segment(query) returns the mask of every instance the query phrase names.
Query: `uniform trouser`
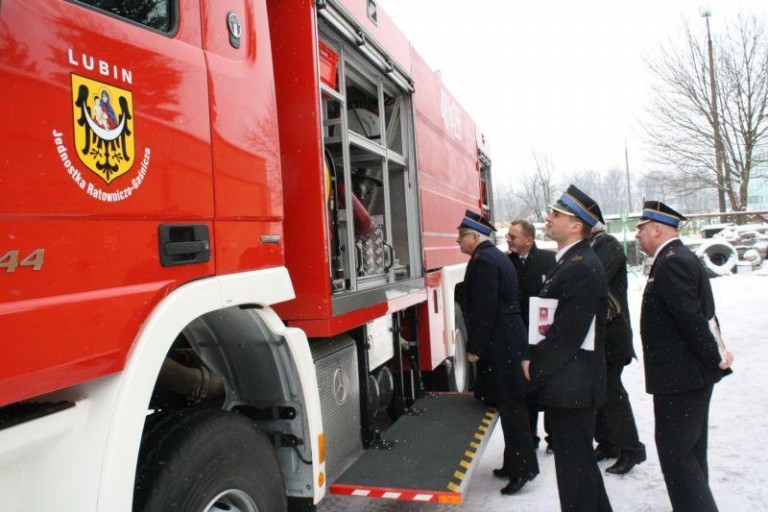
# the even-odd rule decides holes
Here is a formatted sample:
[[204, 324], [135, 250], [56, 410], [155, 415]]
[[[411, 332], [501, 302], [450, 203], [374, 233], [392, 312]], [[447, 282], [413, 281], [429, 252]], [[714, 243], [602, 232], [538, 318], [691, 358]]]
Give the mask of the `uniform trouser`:
[[609, 362], [606, 367], [606, 398], [604, 406], [598, 409], [595, 432], [595, 439], [600, 445], [616, 447], [624, 453], [629, 452], [640, 452], [644, 451], [644, 445], [639, 441], [638, 432], [628, 394], [620, 380], [625, 364]]
[[[538, 419], [540, 407], [538, 400], [538, 393], [533, 392], [526, 395], [526, 403], [528, 408], [530, 427], [534, 443], [534, 447], [538, 446], [540, 439], [538, 435]], [[544, 421], [544, 430], [546, 433], [545, 441], [549, 444], [553, 445], [551, 438], [551, 429], [547, 415], [543, 413]]]
[[530, 478], [540, 473], [535, 450], [529, 426], [527, 409], [524, 399], [509, 399], [494, 405], [499, 413], [505, 443], [503, 468], [507, 470], [511, 480], [521, 477]]
[[602, 477], [594, 455], [593, 442], [596, 409], [581, 409], [547, 408], [546, 413], [550, 419], [554, 444], [555, 467], [561, 508], [562, 512], [611, 512], [612, 510], [604, 485]]
[[710, 385], [704, 388], [684, 393], [654, 395], [655, 437], [660, 463], [674, 512], [716, 512], [717, 508], [708, 483], [707, 447], [709, 406], [713, 387]]

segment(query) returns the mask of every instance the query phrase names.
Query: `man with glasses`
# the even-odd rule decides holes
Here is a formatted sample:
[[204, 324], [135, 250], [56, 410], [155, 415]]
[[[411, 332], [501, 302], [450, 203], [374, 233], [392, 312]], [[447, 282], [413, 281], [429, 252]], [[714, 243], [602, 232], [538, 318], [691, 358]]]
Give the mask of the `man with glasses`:
[[[555, 268], [555, 254], [551, 251], [539, 249], [535, 242], [535, 227], [528, 221], [522, 219], [512, 220], [508, 230], [507, 239], [509, 250], [509, 257], [517, 271], [522, 318], [527, 328], [529, 324], [529, 302], [531, 297], [536, 297], [546, 277]], [[534, 440], [534, 446], [538, 447], [540, 439], [537, 434], [539, 406], [536, 393], [532, 392], [527, 395], [527, 400], [531, 430]], [[552, 453], [554, 446], [550, 435], [551, 431], [546, 415], [544, 415], [544, 427], [546, 434], [545, 440], [547, 444], [546, 453]]]

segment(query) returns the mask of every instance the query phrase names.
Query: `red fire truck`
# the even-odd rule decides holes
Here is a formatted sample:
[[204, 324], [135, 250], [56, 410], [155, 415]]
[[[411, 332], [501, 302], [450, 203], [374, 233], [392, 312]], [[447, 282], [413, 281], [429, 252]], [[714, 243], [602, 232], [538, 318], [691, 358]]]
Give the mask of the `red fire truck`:
[[464, 393], [428, 394], [424, 390], [467, 391], [471, 373], [464, 356], [465, 331], [459, 305], [466, 261], [455, 244], [456, 226], [467, 207], [491, 216], [490, 158], [482, 133], [374, 0], [0, 0], [0, 488], [0, 509], [18, 511], [246, 511], [311, 510], [328, 492], [457, 503], [496, 416]]

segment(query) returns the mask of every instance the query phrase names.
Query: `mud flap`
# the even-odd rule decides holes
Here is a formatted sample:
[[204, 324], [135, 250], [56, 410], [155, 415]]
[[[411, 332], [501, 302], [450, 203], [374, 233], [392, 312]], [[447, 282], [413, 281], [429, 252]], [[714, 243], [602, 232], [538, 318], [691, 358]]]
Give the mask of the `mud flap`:
[[399, 500], [453, 504], [461, 504], [464, 493], [468, 487], [472, 474], [486, 446], [498, 418], [496, 410], [483, 405], [468, 394], [454, 394], [448, 393], [431, 396], [418, 400], [411, 409], [417, 414], [401, 416], [385, 433], [384, 438], [395, 443], [391, 449], [369, 449], [330, 486], [330, 494]]

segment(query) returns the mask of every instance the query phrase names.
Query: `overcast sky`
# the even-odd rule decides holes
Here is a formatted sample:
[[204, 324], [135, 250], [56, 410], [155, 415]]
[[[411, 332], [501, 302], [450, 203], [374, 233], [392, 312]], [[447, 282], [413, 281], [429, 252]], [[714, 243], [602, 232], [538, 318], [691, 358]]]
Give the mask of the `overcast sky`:
[[[557, 171], [625, 169], [624, 142], [628, 147], [630, 171], [639, 173], [647, 169], [638, 122], [644, 114], [650, 80], [645, 61], [663, 41], [680, 37], [684, 19], [703, 35], [707, 28], [699, 13], [702, 0], [539, 0], [378, 0], [434, 70], [441, 70], [443, 81], [490, 139], [495, 180], [508, 182], [533, 168], [532, 152], [549, 155]], [[742, 12], [752, 12], [768, 20], [768, 0], [709, 0], [713, 37], [724, 21]]]

